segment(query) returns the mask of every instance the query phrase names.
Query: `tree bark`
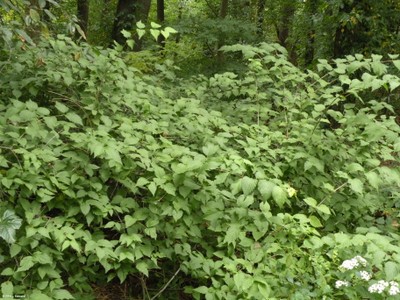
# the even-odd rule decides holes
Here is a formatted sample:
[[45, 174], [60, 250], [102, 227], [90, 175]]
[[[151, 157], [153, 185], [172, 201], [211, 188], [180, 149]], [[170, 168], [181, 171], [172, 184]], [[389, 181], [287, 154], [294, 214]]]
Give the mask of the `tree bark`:
[[113, 40], [120, 44], [125, 44], [126, 38], [122, 35], [121, 30], [127, 30], [129, 31], [133, 29], [133, 25], [135, 20], [135, 16], [137, 9], [137, 1], [125, 0], [118, 0], [117, 8], [113, 26], [112, 37]]
[[[77, 0], [77, 12], [78, 24], [82, 30], [86, 38], [87, 34], [89, 17], [89, 1], [87, 0]], [[80, 34], [78, 32], [76, 36], [79, 37]]]
[[261, 37], [263, 34], [264, 13], [265, 8], [266, 0], [258, 0], [257, 12], [256, 16], [257, 28], [257, 35]]
[[[157, 0], [157, 20], [160, 25], [161, 25], [164, 23], [165, 19], [165, 5], [164, 0]], [[165, 44], [165, 40], [164, 36], [160, 34], [158, 38], [158, 44], [163, 48]]]
[[[221, 0], [221, 4], [220, 8], [219, 17], [221, 19], [225, 19], [228, 14], [229, 2], [229, 0]], [[225, 39], [222, 37], [221, 37], [218, 42], [217, 49], [217, 58], [219, 62], [222, 62], [224, 57], [223, 54], [223, 52], [219, 50], [224, 44], [225, 43]]]
[[277, 30], [278, 40], [281, 45], [286, 48], [287, 48], [287, 40], [289, 36], [290, 28], [295, 11], [295, 7], [294, 4], [289, 1], [285, 1], [283, 4], [281, 16]]
[[305, 61], [305, 67], [309, 66], [313, 63], [314, 59], [315, 45], [315, 36], [316, 32], [314, 26], [315, 26], [314, 22], [314, 18], [317, 13], [318, 4], [317, 1], [319, 0], [311, 0], [307, 1], [305, 5], [306, 5], [307, 16], [309, 16], [310, 20], [310, 25], [309, 30], [307, 34], [307, 38], [304, 61]]

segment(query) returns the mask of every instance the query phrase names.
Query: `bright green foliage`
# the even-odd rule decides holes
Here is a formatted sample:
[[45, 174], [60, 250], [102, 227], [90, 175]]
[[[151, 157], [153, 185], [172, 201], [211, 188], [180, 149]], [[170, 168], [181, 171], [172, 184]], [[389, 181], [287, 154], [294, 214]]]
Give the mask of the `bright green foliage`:
[[400, 177], [397, 169], [382, 165], [386, 161], [398, 162], [399, 128], [387, 112], [391, 105], [371, 100], [363, 106], [343, 102], [350, 95], [362, 99], [374, 86], [376, 79], [394, 89], [399, 78], [389, 72], [378, 56], [370, 60], [359, 59], [363, 72], [362, 81], [348, 69], [356, 67], [352, 58], [339, 62], [333, 67], [322, 61], [320, 67], [324, 77], [312, 72], [304, 73], [289, 63], [283, 49], [276, 45], [263, 44], [258, 47], [235, 45], [224, 49], [243, 56], [242, 72], [218, 74], [210, 78], [176, 79], [169, 64], [156, 66], [157, 73], [147, 76], [126, 64], [118, 51], [92, 48], [86, 45], [78, 46], [68, 38], [60, 36], [27, 49], [15, 49], [15, 55], [1, 62], [0, 95], [0, 204], [23, 220], [13, 244], [0, 246], [3, 269], [0, 275], [2, 289], [19, 294], [30, 293], [30, 299], [82, 299], [91, 293], [91, 282], [102, 283], [117, 279], [122, 282], [132, 276], [147, 277], [154, 282], [161, 282], [158, 268], [172, 276], [179, 267], [182, 272], [176, 279], [196, 298], [217, 299], [335, 299], [341, 292], [332, 289], [337, 274], [335, 270], [338, 260], [363, 252], [389, 278], [400, 279], [388, 262], [400, 263], [399, 236], [373, 215], [378, 211], [392, 210], [398, 204]]

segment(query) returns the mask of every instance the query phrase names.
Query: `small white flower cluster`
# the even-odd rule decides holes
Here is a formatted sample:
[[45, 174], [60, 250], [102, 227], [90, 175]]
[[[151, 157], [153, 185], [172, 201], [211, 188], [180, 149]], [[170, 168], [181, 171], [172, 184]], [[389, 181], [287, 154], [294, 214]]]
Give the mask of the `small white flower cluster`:
[[[371, 293], [376, 293], [381, 294], [388, 288], [387, 293], [392, 296], [400, 294], [400, 287], [398, 282], [392, 281], [388, 282], [384, 280], [380, 280], [375, 283], [369, 286], [368, 291]], [[363, 257], [359, 256], [355, 256], [354, 258], [347, 260], [343, 261], [343, 262], [340, 266], [341, 271], [348, 270], [352, 270], [360, 266], [365, 267], [367, 266], [367, 261]], [[372, 273], [370, 273], [364, 270], [358, 271], [359, 278], [365, 281], [369, 281], [372, 277]], [[344, 280], [337, 280], [335, 283], [335, 287], [338, 288], [344, 287], [348, 287], [352, 284], [348, 281]]]
[[337, 282], [336, 280], [335, 287], [337, 288], [341, 288], [343, 286], [347, 287], [350, 286], [350, 282], [346, 281], [338, 280]]
[[398, 283], [393, 281], [389, 282], [382, 280], [381, 280], [376, 283], [372, 285], [368, 288], [368, 291], [371, 293], [376, 293], [381, 294], [388, 286], [389, 288], [389, 292], [388, 290], [389, 295], [396, 295], [400, 293], [399, 285]]
[[372, 274], [366, 271], [361, 271], [359, 272], [361, 279], [362, 279], [366, 281], [369, 281], [371, 279], [372, 275]]
[[367, 264], [367, 262], [363, 257], [359, 256], [355, 256], [355, 257], [349, 260], [344, 260], [340, 267], [341, 268], [348, 270], [352, 270], [352, 269], [356, 268], [361, 265], [365, 267]]

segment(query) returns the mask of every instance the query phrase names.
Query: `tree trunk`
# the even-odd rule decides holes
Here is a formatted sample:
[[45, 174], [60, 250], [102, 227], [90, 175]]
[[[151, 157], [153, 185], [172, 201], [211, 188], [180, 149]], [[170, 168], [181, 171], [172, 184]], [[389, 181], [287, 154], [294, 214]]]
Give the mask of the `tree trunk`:
[[[77, 0], [77, 12], [78, 24], [82, 30], [86, 39], [87, 34], [89, 17], [89, 1], [87, 0]], [[81, 36], [80, 35], [79, 31], [76, 36], [77, 37]]]
[[257, 25], [257, 35], [261, 37], [263, 34], [264, 13], [265, 8], [266, 0], [258, 0], [257, 13], [256, 19]]
[[305, 3], [306, 7], [307, 15], [310, 19], [310, 25], [309, 30], [307, 34], [307, 38], [304, 61], [305, 61], [305, 67], [309, 66], [313, 63], [314, 59], [315, 45], [315, 36], [316, 32], [314, 26], [315, 26], [314, 21], [314, 17], [316, 16], [317, 12], [318, 5], [317, 0], [310, 0]]
[[277, 30], [278, 40], [281, 45], [286, 48], [287, 48], [287, 40], [289, 36], [290, 28], [295, 11], [295, 7], [294, 4], [289, 1], [285, 1], [283, 4], [281, 16]]
[[121, 30], [127, 30], [129, 31], [133, 29], [133, 25], [135, 20], [134, 16], [135, 16], [137, 9], [137, 1], [125, 0], [119, 0], [117, 5], [117, 9], [114, 21], [113, 29], [112, 34], [112, 39], [118, 43], [122, 45], [126, 43], [126, 38], [122, 35]]
[[[165, 5], [164, 0], [157, 0], [157, 22], [161, 25], [164, 23], [165, 19]], [[158, 38], [158, 44], [163, 48], [165, 44], [165, 40], [164, 36], [160, 34]]]
[[[229, 1], [230, 0], [221, 0], [221, 4], [220, 8], [219, 17], [221, 19], [225, 19], [228, 13]], [[225, 43], [225, 39], [222, 37], [221, 37], [218, 42], [217, 49], [217, 58], [219, 62], [222, 62], [224, 57], [223, 54], [223, 52], [219, 50]]]

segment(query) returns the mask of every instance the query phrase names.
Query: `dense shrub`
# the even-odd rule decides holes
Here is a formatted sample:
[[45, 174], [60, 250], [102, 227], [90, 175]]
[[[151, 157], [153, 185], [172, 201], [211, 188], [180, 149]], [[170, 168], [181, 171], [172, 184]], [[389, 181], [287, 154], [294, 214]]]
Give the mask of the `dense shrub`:
[[[279, 47], [272, 45], [229, 47], [226, 51], [243, 51], [247, 70], [242, 74], [227, 73], [208, 78], [165, 82], [165, 67], [159, 67], [164, 73], [146, 76], [127, 65], [119, 52], [78, 45], [60, 35], [56, 40], [43, 41], [35, 47], [16, 49], [12, 56], [1, 62], [0, 95], [0, 170], [1, 208], [15, 213], [23, 222], [16, 234], [16, 241], [0, 246], [2, 293], [29, 294], [31, 299], [48, 299], [91, 298], [91, 283], [101, 284], [115, 279], [142, 278], [142, 288], [146, 291], [145, 277], [150, 284], [161, 289], [161, 280], [172, 278], [194, 298], [219, 299], [316, 299], [342, 297], [353, 299], [358, 291], [346, 293], [333, 288], [340, 260], [360, 253], [375, 263], [375, 272], [391, 280], [399, 280], [398, 270], [386, 266], [400, 262], [399, 237], [393, 229], [392, 223], [398, 203], [400, 178], [396, 168], [399, 130], [393, 119], [382, 111], [391, 107], [375, 100], [361, 108], [354, 104], [336, 105], [344, 99], [343, 85], [329, 83], [314, 73], [304, 74], [289, 63]], [[164, 293], [168, 299], [177, 296], [167, 289]], [[367, 91], [370, 85], [353, 87]], [[341, 74], [336, 66], [330, 75]], [[386, 219], [376, 218], [378, 212], [384, 214]], [[396, 77], [390, 77], [390, 82], [400, 80]]]

